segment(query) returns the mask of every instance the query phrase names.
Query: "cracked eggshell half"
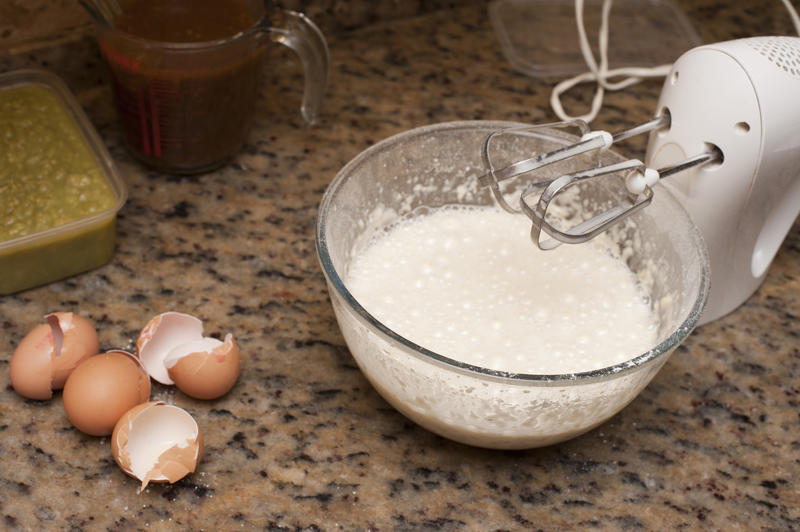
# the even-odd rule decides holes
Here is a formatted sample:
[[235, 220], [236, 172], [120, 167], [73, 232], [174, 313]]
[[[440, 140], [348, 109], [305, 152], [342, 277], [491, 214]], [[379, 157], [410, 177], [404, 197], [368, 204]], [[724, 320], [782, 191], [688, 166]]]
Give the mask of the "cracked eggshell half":
[[140, 492], [151, 482], [162, 483], [174, 483], [195, 470], [201, 458], [203, 449], [203, 439], [198, 425], [192, 416], [181, 408], [158, 401], [138, 405], [127, 412], [120, 418], [114, 428], [111, 440], [112, 454], [119, 467], [127, 474], [141, 481]]
[[223, 396], [233, 387], [237, 380], [240, 366], [238, 347], [231, 334], [227, 334], [223, 342], [214, 338], [205, 338], [180, 346], [169, 353], [164, 362], [170, 376], [180, 390], [193, 398], [209, 400]]
[[229, 391], [237, 381], [240, 368], [239, 349], [231, 334], [226, 335], [224, 341], [209, 337], [204, 337], [202, 322], [194, 316], [175, 312], [168, 312], [159, 315], [149, 321], [140, 334], [137, 343], [139, 356], [148, 372], [154, 379], [163, 384], [174, 384], [183, 392], [192, 397], [200, 399], [214, 399], [220, 397]]
[[119, 418], [133, 407], [149, 400], [151, 389], [150, 379], [141, 363], [133, 354], [120, 350], [113, 350], [86, 359], [75, 369], [67, 380], [62, 395], [62, 399], [66, 415], [71, 423], [82, 432], [95, 436], [103, 436], [111, 434]]
[[44, 400], [52, 397], [52, 391], [63, 388], [67, 379], [72, 372], [82, 361], [98, 353], [99, 349], [98, 335], [93, 325], [86, 319], [71, 312], [56, 312], [45, 316], [47, 323], [37, 325], [26, 335], [14, 351], [10, 364], [11, 383], [16, 392], [25, 397], [33, 399]]
[[191, 315], [175, 312], [167, 312], [158, 315], [151, 319], [141, 331], [137, 340], [137, 350], [140, 360], [151, 377], [162, 384], [171, 385], [175, 383], [170, 377], [164, 364], [165, 359], [171, 350], [178, 346], [195, 341], [202, 338], [203, 327], [201, 320]]

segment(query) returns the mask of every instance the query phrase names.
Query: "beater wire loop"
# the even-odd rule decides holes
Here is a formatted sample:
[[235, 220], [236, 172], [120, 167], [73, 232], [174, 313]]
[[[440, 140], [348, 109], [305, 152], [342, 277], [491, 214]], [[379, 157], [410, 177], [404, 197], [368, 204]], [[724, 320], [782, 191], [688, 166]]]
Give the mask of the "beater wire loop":
[[[655, 170], [636, 159], [552, 176], [554, 172], [544, 175], [536, 175], [536, 171], [553, 164], [585, 153], [608, 149], [613, 143], [670, 126], [670, 114], [666, 113], [647, 122], [612, 135], [604, 131], [592, 131], [586, 122], [579, 119], [550, 124], [505, 128], [490, 133], [484, 140], [481, 153], [487, 172], [478, 177], [478, 185], [490, 188], [498, 204], [509, 213], [528, 215], [532, 223], [531, 238], [542, 250], [552, 249], [563, 243], [580, 243], [588, 241], [649, 204], [653, 197], [653, 187], [660, 179], [702, 164], [722, 160], [722, 152], [714, 146], [675, 165]], [[625, 174], [625, 193], [619, 203], [571, 227], [561, 228], [554, 226], [549, 212], [552, 202], [572, 187], [615, 174]], [[540, 135], [539, 129], [576, 127], [582, 135], [578, 142], [558, 147], [554, 150], [517, 161], [497, 169], [492, 161], [493, 143], [503, 136], [517, 136], [528, 137]], [[506, 199], [499, 183], [523, 175], [528, 179], [519, 196], [519, 207], [512, 206]]]

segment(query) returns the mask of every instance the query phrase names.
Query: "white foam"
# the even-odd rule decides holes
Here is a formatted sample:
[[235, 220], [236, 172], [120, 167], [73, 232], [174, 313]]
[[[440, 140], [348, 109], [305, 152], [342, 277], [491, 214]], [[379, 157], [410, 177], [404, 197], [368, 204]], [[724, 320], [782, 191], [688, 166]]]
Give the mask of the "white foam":
[[592, 370], [620, 363], [648, 350], [655, 344], [656, 321], [632, 272], [598, 244], [565, 245], [550, 251], [541, 251], [529, 240], [530, 221], [523, 216], [510, 215], [494, 207], [461, 207], [443, 208], [421, 216], [408, 218], [377, 235], [354, 259], [347, 274], [346, 286], [367, 311], [400, 335], [432, 351], [473, 365], [514, 373], [559, 374]]

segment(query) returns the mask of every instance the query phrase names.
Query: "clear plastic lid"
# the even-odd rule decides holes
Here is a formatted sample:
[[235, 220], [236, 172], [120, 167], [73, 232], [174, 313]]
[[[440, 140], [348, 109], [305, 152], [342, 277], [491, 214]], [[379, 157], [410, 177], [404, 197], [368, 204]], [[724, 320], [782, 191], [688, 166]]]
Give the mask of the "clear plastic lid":
[[[515, 69], [533, 77], [570, 76], [585, 72], [588, 68], [581, 53], [575, 15], [575, 2], [571, 0], [494, 0], [489, 8], [491, 20], [505, 56]], [[672, 63], [684, 52], [703, 43], [685, 15], [671, 0], [614, 0], [610, 14], [608, 55], [610, 69], [625, 67], [649, 67]], [[584, 0], [584, 22], [587, 36], [598, 59], [597, 39], [600, 26], [602, 0]]]

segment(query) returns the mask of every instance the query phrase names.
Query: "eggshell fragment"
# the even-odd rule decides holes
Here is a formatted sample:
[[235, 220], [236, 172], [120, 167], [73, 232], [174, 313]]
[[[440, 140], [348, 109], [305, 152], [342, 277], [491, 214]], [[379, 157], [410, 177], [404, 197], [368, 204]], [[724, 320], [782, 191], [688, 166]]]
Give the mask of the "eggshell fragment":
[[67, 379], [73, 370], [86, 359], [98, 353], [99, 349], [98, 335], [93, 325], [86, 319], [70, 312], [64, 313], [60, 312], [46, 316], [53, 330], [57, 349], [54, 355], [53, 389], [62, 389]]
[[238, 377], [240, 364], [238, 347], [231, 334], [227, 334], [223, 342], [213, 338], [207, 338], [184, 345], [172, 350], [164, 362], [170, 376], [180, 390], [190, 396], [199, 399], [213, 399], [223, 396], [234, 386]]
[[202, 456], [203, 444], [202, 435], [196, 422], [190, 414], [181, 408], [158, 401], [138, 405], [127, 412], [120, 418], [115, 427], [111, 438], [112, 454], [116, 462], [125, 473], [141, 481], [140, 492], [151, 482], [165, 482], [174, 483], [195, 470]]
[[120, 417], [135, 406], [148, 401], [151, 389], [149, 376], [137, 358], [130, 353], [118, 349], [86, 359], [76, 368], [67, 380], [62, 396], [63, 403], [66, 414], [71, 423], [82, 432], [96, 436], [110, 435]]
[[25, 397], [42, 400], [51, 398], [53, 390], [61, 389], [72, 371], [85, 359], [98, 353], [99, 345], [97, 333], [92, 324], [84, 318], [70, 312], [56, 312], [46, 316], [47, 323], [38, 325], [31, 330], [20, 343], [12, 356], [10, 367], [11, 382], [16, 392]]
[[150, 320], [141, 331], [137, 340], [137, 350], [139, 357], [150, 376], [160, 383], [170, 385], [174, 384], [168, 373], [163, 361], [171, 350], [179, 345], [189, 343], [202, 337], [203, 326], [201, 320], [191, 315], [175, 312], [168, 312], [159, 315]]
[[187, 395], [201, 399], [213, 399], [222, 396], [232, 388], [238, 377], [240, 366], [239, 349], [231, 334], [227, 334], [224, 341], [202, 335], [203, 329], [202, 322], [197, 318], [190, 315], [174, 312], [167, 312], [157, 316], [150, 321], [141, 332], [137, 341], [137, 347], [140, 359], [152, 377], [163, 384], [174, 384]]

